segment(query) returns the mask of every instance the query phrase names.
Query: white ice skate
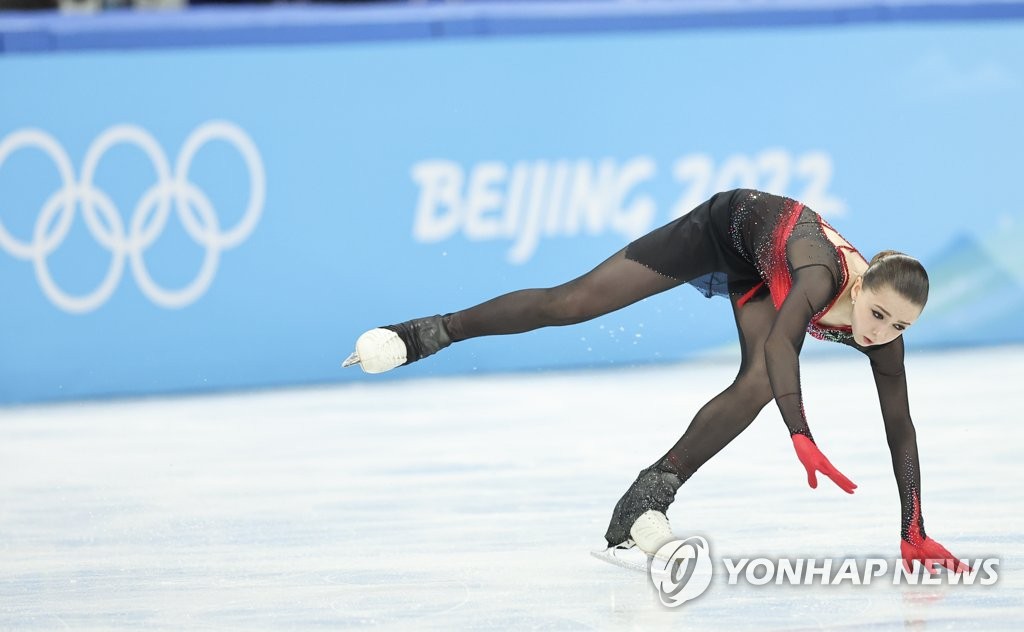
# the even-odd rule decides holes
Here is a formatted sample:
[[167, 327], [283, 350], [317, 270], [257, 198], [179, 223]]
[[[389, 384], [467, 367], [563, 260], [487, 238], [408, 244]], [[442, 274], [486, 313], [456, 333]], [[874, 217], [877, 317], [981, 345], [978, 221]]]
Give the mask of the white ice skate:
[[407, 351], [406, 346], [397, 333], [389, 329], [381, 328], [375, 328], [364, 333], [357, 340], [354, 351], [342, 364], [343, 368], [358, 364], [365, 373], [374, 374], [386, 372], [404, 364], [407, 359]]
[[636, 520], [630, 530], [631, 538], [620, 544], [609, 547], [601, 551], [595, 551], [591, 553], [594, 557], [619, 566], [647, 573], [650, 567], [651, 560], [662, 546], [676, 538], [665, 514], [654, 510], [648, 510]]
[[429, 356], [450, 345], [452, 341], [442, 315], [436, 315], [378, 328], [367, 331], [357, 339], [355, 351], [343, 362], [342, 368], [359, 364], [364, 372], [373, 374], [388, 371], [405, 364], [409, 364]]
[[660, 511], [648, 510], [636, 520], [630, 530], [630, 536], [642, 550], [649, 555], [654, 555], [665, 544], [675, 538], [666, 515]]

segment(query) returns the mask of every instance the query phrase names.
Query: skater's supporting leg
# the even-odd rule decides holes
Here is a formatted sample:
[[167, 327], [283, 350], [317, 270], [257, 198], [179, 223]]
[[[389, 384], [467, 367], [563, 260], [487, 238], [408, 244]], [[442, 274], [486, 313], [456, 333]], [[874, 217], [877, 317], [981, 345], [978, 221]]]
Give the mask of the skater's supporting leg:
[[741, 365], [737, 377], [729, 387], [702, 407], [682, 436], [660, 461], [662, 469], [673, 471], [687, 479], [701, 466], [747, 428], [765, 406], [772, 401], [773, 395], [767, 373], [764, 354], [764, 343], [776, 313], [769, 297], [766, 293], [760, 300], [749, 302], [741, 308], [733, 307], [741, 346]]
[[606, 536], [609, 545], [617, 545], [630, 537], [630, 529], [639, 516], [650, 510], [666, 512], [680, 486], [701, 466], [747, 428], [760, 411], [773, 399], [766, 371], [763, 351], [764, 341], [776, 313], [770, 299], [764, 295], [738, 308], [733, 297], [733, 308], [741, 345], [741, 366], [734, 383], [702, 407], [680, 439], [663, 457], [642, 472], [616, 505]]

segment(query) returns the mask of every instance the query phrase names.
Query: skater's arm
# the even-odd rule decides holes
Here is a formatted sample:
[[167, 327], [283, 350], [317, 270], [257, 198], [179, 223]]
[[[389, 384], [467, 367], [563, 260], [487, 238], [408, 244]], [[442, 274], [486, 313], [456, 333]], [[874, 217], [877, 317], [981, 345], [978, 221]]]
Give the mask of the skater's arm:
[[920, 487], [919, 459], [915, 428], [910, 415], [907, 385], [904, 363], [904, 340], [900, 337], [887, 344], [876, 347], [861, 348], [869, 358], [877, 391], [893, 468], [900, 497], [902, 521], [901, 534], [905, 540], [909, 537], [911, 526], [915, 522], [922, 536], [925, 532], [918, 505], [917, 517], [915, 521], [915, 498], [919, 501]]
[[802, 435], [813, 440], [804, 414], [800, 381], [799, 355], [809, 323], [814, 315], [828, 305], [835, 291], [834, 280], [829, 269], [821, 265], [812, 265], [793, 270], [793, 285], [777, 316], [765, 343], [764, 351], [767, 371], [773, 394], [783, 419], [791, 435]]
[[929, 559], [944, 560], [943, 565], [952, 570], [968, 569], [941, 545], [927, 536], [925, 531], [921, 506], [921, 482], [919, 457], [915, 428], [911, 418], [904, 360], [904, 339], [900, 337], [889, 343], [876, 347], [860, 348], [870, 359], [880, 405], [901, 505], [901, 554], [909, 570], [913, 558], [924, 562]]
[[780, 309], [765, 344], [765, 360], [773, 395], [790, 433], [797, 456], [805, 468], [809, 486], [816, 489], [818, 472], [827, 476], [847, 493], [853, 493], [856, 485], [836, 469], [821, 452], [813, 440], [804, 413], [800, 383], [799, 355], [808, 325], [814, 315], [824, 309], [838, 290], [831, 270], [823, 265], [811, 265], [794, 269], [792, 288]]

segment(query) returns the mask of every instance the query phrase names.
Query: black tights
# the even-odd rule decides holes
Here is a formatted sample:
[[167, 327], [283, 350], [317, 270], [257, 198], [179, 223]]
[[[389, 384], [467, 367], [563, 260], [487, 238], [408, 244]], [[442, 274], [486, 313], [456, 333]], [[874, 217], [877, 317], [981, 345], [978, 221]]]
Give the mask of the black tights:
[[764, 343], [776, 313], [769, 294], [765, 293], [738, 307], [736, 295], [731, 300], [741, 347], [741, 362], [739, 371], [733, 383], [703, 406], [697, 413], [683, 434], [667, 453], [640, 474], [616, 505], [605, 537], [609, 545], [616, 545], [629, 538], [629, 530], [635, 520], [647, 510], [666, 512], [680, 486], [704, 464], [747, 428], [774, 396], [767, 375], [764, 354]]
[[[642, 472], [616, 505], [606, 536], [609, 545], [619, 544], [629, 537], [629, 529], [638, 516], [648, 510], [666, 511], [679, 487], [700, 467], [743, 431], [773, 398], [767, 375], [763, 350], [765, 339], [775, 319], [776, 311], [767, 293], [762, 293], [738, 308], [736, 295], [731, 299], [741, 346], [741, 363], [738, 375], [732, 384], [700, 409], [682, 436], [664, 456]], [[520, 333], [547, 326], [575, 324], [609, 313], [647, 297], [680, 285], [683, 281], [662, 275], [626, 257], [623, 249], [583, 276], [554, 288], [522, 290], [503, 295], [471, 308], [448, 315], [445, 320], [453, 341], [488, 335]]]
[[639, 263], [625, 258], [625, 250], [621, 250], [582, 276], [553, 288], [520, 290], [503, 295], [468, 309], [453, 313], [445, 319], [452, 342], [480, 336], [521, 333], [548, 326], [559, 326], [575, 324], [612, 312], [645, 298], [680, 285], [681, 281], [655, 272]]

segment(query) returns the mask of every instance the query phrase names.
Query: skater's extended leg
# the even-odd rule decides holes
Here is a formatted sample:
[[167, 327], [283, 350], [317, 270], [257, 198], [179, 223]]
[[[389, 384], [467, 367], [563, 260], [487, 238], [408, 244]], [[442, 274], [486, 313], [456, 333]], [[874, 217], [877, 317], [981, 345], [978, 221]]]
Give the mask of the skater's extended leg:
[[547, 326], [576, 324], [621, 308], [647, 297], [680, 285], [683, 281], [659, 273], [626, 257], [624, 248], [581, 277], [555, 287], [515, 291], [455, 313], [418, 319], [369, 331], [357, 340], [356, 351], [346, 362], [345, 366], [361, 362], [365, 371], [373, 373], [385, 371], [426, 357], [456, 341], [481, 336], [520, 333]]
[[609, 545], [616, 545], [631, 537], [630, 531], [639, 517], [650, 511], [664, 514], [674, 499], [676, 491], [701, 466], [742, 432], [773, 397], [765, 366], [763, 350], [764, 342], [775, 316], [775, 310], [768, 295], [764, 295], [738, 308], [734, 297], [733, 307], [741, 345], [741, 366], [735, 382], [701, 408], [683, 435], [663, 457], [642, 472], [616, 505], [606, 536]]
[[555, 287], [539, 289], [526, 289], [508, 293], [467, 309], [448, 315], [445, 321], [453, 342], [480, 336], [521, 333], [543, 327], [577, 324], [622, 308], [642, 299], [680, 285], [682, 281], [658, 273], [637, 262], [626, 258], [624, 248], [587, 273], [571, 281]]

